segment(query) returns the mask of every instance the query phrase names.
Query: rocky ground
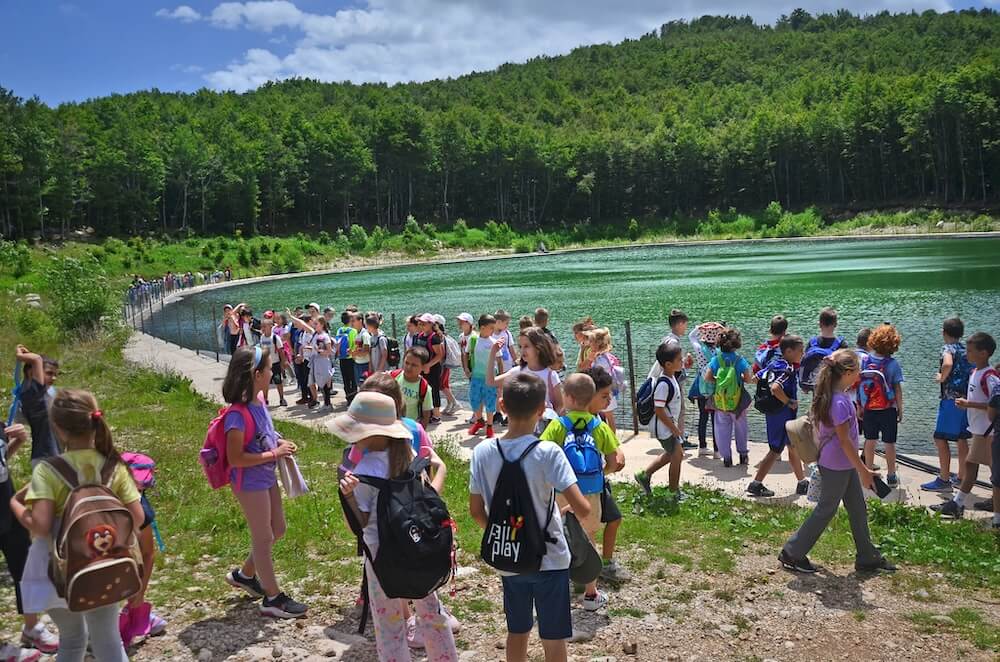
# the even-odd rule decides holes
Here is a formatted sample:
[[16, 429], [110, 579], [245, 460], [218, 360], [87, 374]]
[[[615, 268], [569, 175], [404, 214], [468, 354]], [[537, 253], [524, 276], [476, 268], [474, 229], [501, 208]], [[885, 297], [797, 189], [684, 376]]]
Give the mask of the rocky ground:
[[[659, 561], [649, 562], [644, 550], [635, 547], [623, 556], [636, 573], [632, 581], [609, 589], [609, 607], [593, 614], [574, 607], [574, 627], [586, 634], [585, 640], [569, 644], [570, 659], [582, 661], [677, 660], [829, 660], [856, 657], [873, 660], [935, 659], [997, 660], [997, 651], [977, 649], [950, 613], [961, 607], [985, 614], [985, 627], [995, 635], [999, 613], [994, 597], [957, 590], [945, 584], [943, 576], [904, 568], [897, 576], [860, 577], [845, 567], [828, 567], [815, 576], [793, 575], [780, 569], [769, 550], [742, 550], [733, 573], [708, 573]], [[292, 593], [312, 605], [309, 617], [298, 621], [273, 621], [257, 615], [257, 604], [231, 591], [220, 579], [210, 594], [195, 590], [171, 604], [158, 604], [158, 611], [171, 622], [166, 634], [137, 644], [132, 651], [135, 660], [376, 660], [371, 625], [363, 638], [357, 635], [356, 586], [331, 586], [320, 595], [304, 593], [303, 584], [289, 586]], [[462, 570], [455, 598], [442, 597], [464, 624], [456, 637], [463, 660], [503, 660], [505, 630], [499, 580], [482, 566], [472, 564]], [[14, 626], [7, 614], [3, 620], [2, 636], [10, 638]], [[536, 638], [531, 645], [531, 658], [541, 660], [541, 649]], [[422, 651], [416, 651], [413, 659], [422, 660]]]

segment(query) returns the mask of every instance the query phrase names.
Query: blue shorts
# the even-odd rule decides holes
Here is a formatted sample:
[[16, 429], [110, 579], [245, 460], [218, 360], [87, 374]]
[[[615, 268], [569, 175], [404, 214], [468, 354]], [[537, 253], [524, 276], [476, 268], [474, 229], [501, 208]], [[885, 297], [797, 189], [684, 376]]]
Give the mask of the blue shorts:
[[881, 410], [865, 410], [862, 422], [863, 433], [865, 440], [881, 440], [883, 444], [895, 444], [897, 440], [898, 428], [898, 419], [897, 408], [892, 408]]
[[770, 448], [775, 454], [780, 455], [789, 443], [788, 435], [786, 430], [785, 423], [795, 419], [795, 412], [786, 406], [777, 412], [765, 416], [766, 430], [768, 444]]
[[508, 632], [512, 634], [529, 634], [534, 624], [533, 612], [537, 613], [539, 637], [543, 640], [563, 640], [572, 637], [572, 632], [569, 581], [569, 570], [549, 571], [502, 577], [503, 595]]
[[968, 428], [968, 416], [967, 411], [958, 407], [953, 399], [942, 399], [940, 402], [934, 434], [934, 438], [949, 441], [965, 440], [971, 438]]
[[140, 503], [142, 507], [144, 515], [144, 520], [140, 527], [140, 531], [146, 528], [154, 522], [156, 516], [154, 510], [144, 493], [140, 493]]
[[470, 405], [473, 411], [477, 411], [480, 406], [483, 406], [487, 412], [495, 412], [497, 408], [497, 388], [494, 386], [488, 386], [484, 379], [476, 378], [470, 379], [469, 392]]

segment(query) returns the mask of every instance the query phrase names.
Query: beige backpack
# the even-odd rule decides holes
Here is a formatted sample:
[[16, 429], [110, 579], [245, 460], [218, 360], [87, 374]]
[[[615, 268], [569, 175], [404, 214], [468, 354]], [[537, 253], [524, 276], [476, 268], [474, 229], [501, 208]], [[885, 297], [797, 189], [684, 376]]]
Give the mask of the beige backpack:
[[64, 458], [56, 456], [44, 460], [70, 488], [57, 534], [52, 537], [49, 575], [60, 597], [65, 599], [70, 611], [80, 612], [123, 601], [141, 590], [143, 571], [141, 554], [131, 513], [110, 488], [117, 462], [106, 461], [101, 469], [100, 484], [80, 484], [77, 472]]

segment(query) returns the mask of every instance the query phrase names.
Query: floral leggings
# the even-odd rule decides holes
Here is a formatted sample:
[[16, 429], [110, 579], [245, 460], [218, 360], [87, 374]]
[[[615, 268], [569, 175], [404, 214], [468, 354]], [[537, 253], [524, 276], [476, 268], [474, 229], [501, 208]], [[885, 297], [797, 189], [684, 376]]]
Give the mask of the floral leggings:
[[[366, 558], [366, 568], [369, 598], [374, 624], [378, 657], [381, 662], [408, 662], [412, 660], [406, 637], [406, 620], [403, 615], [401, 599], [387, 597], [381, 587], [370, 563]], [[422, 599], [413, 601], [417, 620], [417, 629], [422, 632], [428, 661], [439, 662], [457, 662], [458, 656], [452, 632], [442, 612], [436, 593], [432, 593]]]

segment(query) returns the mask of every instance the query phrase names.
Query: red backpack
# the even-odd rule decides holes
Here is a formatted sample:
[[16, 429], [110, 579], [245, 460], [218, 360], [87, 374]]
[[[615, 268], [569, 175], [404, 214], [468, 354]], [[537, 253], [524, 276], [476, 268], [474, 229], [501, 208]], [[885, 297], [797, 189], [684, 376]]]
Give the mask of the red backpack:
[[[417, 415], [411, 418], [420, 419], [423, 413], [423, 403], [429, 388], [429, 385], [426, 379], [421, 375], [418, 388], [418, 410]], [[390, 371], [390, 376], [395, 379], [404, 372], [400, 369]]]
[[[208, 481], [212, 489], [218, 489], [230, 484], [230, 474], [232, 468], [228, 461], [226, 433], [224, 429], [224, 420], [229, 411], [239, 411], [243, 417], [244, 425], [244, 449], [255, 438], [256, 428], [251, 414], [247, 406], [241, 403], [235, 403], [220, 410], [218, 416], [212, 420], [209, 425], [203, 447], [200, 452], [199, 459]], [[236, 469], [236, 488], [241, 489], [243, 469]]]

